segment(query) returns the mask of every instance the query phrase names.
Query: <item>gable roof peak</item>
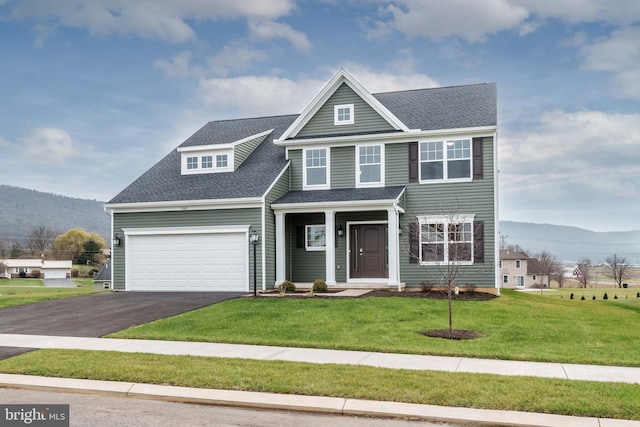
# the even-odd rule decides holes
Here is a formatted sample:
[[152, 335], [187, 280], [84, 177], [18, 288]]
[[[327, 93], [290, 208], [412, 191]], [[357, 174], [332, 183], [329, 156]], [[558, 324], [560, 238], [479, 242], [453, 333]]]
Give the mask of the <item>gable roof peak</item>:
[[342, 84], [346, 84], [382, 117], [396, 130], [409, 131], [409, 128], [402, 122], [385, 106], [377, 99], [352, 75], [345, 68], [341, 67], [325, 85], [321, 90], [305, 108], [303, 111], [287, 130], [274, 142], [277, 143], [296, 136], [298, 133], [324, 104], [338, 89]]

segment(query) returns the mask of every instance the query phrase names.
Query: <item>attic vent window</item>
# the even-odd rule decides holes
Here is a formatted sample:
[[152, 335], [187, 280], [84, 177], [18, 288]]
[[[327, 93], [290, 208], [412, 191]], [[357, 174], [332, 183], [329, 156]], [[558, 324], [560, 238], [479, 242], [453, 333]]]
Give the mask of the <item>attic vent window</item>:
[[334, 106], [334, 125], [343, 125], [354, 124], [354, 104], [344, 104], [342, 105], [338, 105]]

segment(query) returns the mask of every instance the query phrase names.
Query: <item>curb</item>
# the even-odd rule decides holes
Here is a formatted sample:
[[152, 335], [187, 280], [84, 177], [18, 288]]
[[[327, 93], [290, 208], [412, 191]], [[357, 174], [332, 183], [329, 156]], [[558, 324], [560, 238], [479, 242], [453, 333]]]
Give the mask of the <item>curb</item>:
[[76, 393], [170, 401], [177, 402], [278, 410], [284, 410], [388, 418], [395, 418], [474, 425], [516, 426], [523, 427], [553, 427], [561, 425], [571, 427], [640, 427], [640, 421], [579, 417], [523, 412], [450, 407], [394, 402], [386, 402], [328, 397], [194, 388], [111, 381], [104, 381], [9, 374], [0, 374], [0, 387], [55, 392]]

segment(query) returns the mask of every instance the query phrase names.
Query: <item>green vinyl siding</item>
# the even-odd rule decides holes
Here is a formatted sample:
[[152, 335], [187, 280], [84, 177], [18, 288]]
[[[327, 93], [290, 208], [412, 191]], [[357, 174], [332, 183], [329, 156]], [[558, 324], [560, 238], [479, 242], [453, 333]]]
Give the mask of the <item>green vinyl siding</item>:
[[355, 148], [351, 145], [346, 147], [335, 147], [331, 148], [331, 161], [330, 165], [331, 169], [331, 189], [346, 188], [355, 188]]
[[[488, 137], [483, 140], [483, 158], [484, 178], [468, 182], [440, 183], [419, 184], [415, 183], [407, 183], [407, 177], [401, 178], [402, 174], [407, 174], [408, 152], [408, 144], [388, 146], [387, 155], [387, 173], [388, 185], [397, 185], [401, 183], [406, 186], [405, 199], [405, 214], [400, 216], [400, 227], [408, 232], [410, 222], [415, 222], [418, 215], [426, 215], [475, 214], [475, 221], [484, 221], [484, 263], [479, 263], [469, 266], [461, 266], [461, 273], [456, 282], [460, 286], [470, 283], [479, 287], [495, 287], [495, 251], [494, 196], [493, 138]], [[423, 281], [431, 281], [437, 284], [441, 279], [435, 266], [428, 267], [409, 262], [409, 232], [400, 235], [400, 263], [401, 279], [408, 286], [417, 286]], [[393, 173], [400, 169], [401, 174]]]
[[273, 288], [275, 283], [275, 267], [276, 263], [275, 254], [275, 216], [274, 211], [270, 207], [273, 202], [287, 193], [289, 189], [289, 179], [290, 165], [288, 165], [284, 173], [265, 197], [265, 210], [264, 214], [265, 234], [265, 240], [264, 244], [265, 250], [266, 280], [266, 289]]
[[321, 278], [325, 279], [325, 267], [326, 251], [307, 251], [303, 244], [300, 248], [297, 241], [299, 227], [310, 225], [325, 224], [324, 213], [313, 213], [311, 214], [290, 214], [286, 215], [286, 222], [288, 239], [286, 243], [287, 259], [287, 275], [286, 279], [296, 282], [312, 282], [316, 279]]
[[[161, 212], [129, 213], [113, 213], [114, 231], [115, 235], [124, 236], [122, 228], [196, 227], [249, 225], [261, 233], [261, 208], [245, 208], [243, 209], [201, 210]], [[120, 246], [114, 248], [113, 255], [113, 277], [114, 289], [125, 289], [125, 256], [126, 246], [125, 239], [122, 239]], [[249, 281], [253, 284], [253, 269], [249, 268]], [[261, 251], [257, 251], [258, 266], [261, 262]], [[258, 284], [262, 280], [261, 269], [258, 269]], [[250, 250], [249, 264], [253, 266], [252, 250]]]
[[234, 148], [234, 170], [238, 168], [260, 144], [265, 139], [267, 135], [261, 136], [237, 145]]
[[303, 186], [303, 168], [302, 149], [288, 150], [288, 158], [291, 162], [290, 175], [291, 186], [290, 191], [298, 191], [302, 190]]
[[[315, 114], [298, 133], [296, 137], [326, 136], [331, 135], [369, 132], [384, 131], [392, 131], [395, 129], [372, 108], [344, 82]], [[354, 124], [346, 125], [334, 125], [334, 105], [354, 104], [354, 116], [355, 120]]]

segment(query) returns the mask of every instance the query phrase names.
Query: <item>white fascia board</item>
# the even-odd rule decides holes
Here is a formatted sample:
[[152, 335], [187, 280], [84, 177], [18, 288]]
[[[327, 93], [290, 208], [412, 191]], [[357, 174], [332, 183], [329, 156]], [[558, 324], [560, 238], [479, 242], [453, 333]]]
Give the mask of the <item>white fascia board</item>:
[[461, 128], [431, 130], [427, 131], [413, 130], [406, 132], [375, 134], [363, 134], [348, 136], [323, 137], [283, 141], [279, 142], [278, 145], [290, 148], [302, 148], [311, 145], [317, 145], [346, 146], [353, 145], [357, 143], [371, 143], [375, 142], [394, 143], [402, 143], [414, 141], [425, 138], [446, 137], [451, 137], [469, 135], [480, 137], [494, 136], [496, 129], [495, 125], [485, 127]]
[[110, 204], [104, 205], [115, 213], [155, 212], [168, 211], [210, 210], [217, 209], [259, 208], [263, 203], [263, 197], [254, 197], [253, 198], [231, 199], [196, 200], [174, 201], [139, 203], [130, 203]]
[[339, 87], [342, 83], [346, 83], [350, 88], [366, 102], [391, 125], [396, 129], [406, 131], [410, 129], [403, 123], [381, 103], [361, 84], [344, 68], [340, 68], [323, 88], [305, 108], [302, 112], [290, 126], [274, 143], [279, 144], [288, 138], [296, 135]]
[[305, 213], [318, 212], [328, 210], [336, 212], [353, 211], [385, 210], [390, 207], [394, 207], [399, 210], [403, 210], [397, 205], [398, 199], [390, 199], [388, 200], [377, 200], [373, 201], [369, 200], [358, 201], [328, 202], [291, 203], [283, 204], [272, 204], [271, 207], [276, 213]]
[[216, 150], [229, 149], [241, 144], [257, 138], [265, 136], [265, 137], [274, 131], [274, 128], [254, 135], [252, 135], [244, 138], [240, 140], [224, 144], [213, 144], [194, 146], [182, 147], [178, 147], [176, 150], [179, 152], [192, 152], [203, 151]]

